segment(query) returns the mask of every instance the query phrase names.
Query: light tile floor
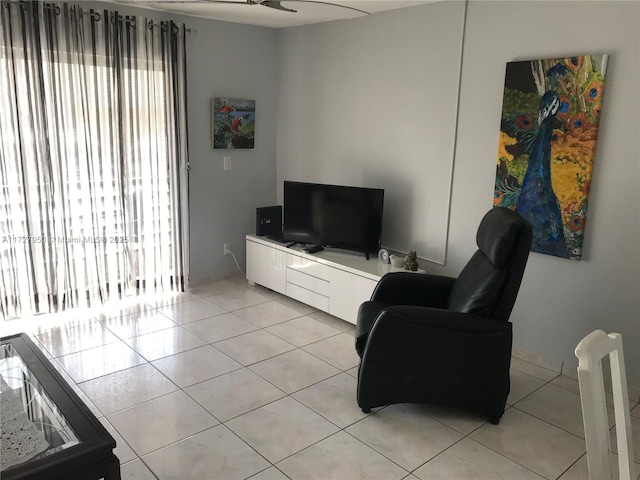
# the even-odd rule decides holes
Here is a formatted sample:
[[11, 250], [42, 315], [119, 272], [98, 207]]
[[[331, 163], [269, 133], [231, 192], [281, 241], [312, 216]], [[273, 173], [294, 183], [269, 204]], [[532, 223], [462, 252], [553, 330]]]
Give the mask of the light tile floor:
[[[355, 401], [358, 358], [353, 347], [354, 326], [324, 313], [263, 288], [249, 286], [242, 277], [195, 286], [187, 293], [160, 298], [134, 299], [93, 312], [76, 312], [37, 318], [37, 322], [26, 322], [31, 336], [115, 438], [124, 480], [321, 479], [409, 479], [413, 480], [472, 479], [588, 479], [577, 381], [515, 358], [512, 363], [512, 387], [507, 409], [498, 427], [487, 423], [484, 418], [442, 407], [408, 404], [388, 406], [363, 415]], [[636, 460], [640, 459], [640, 407], [631, 401]]]

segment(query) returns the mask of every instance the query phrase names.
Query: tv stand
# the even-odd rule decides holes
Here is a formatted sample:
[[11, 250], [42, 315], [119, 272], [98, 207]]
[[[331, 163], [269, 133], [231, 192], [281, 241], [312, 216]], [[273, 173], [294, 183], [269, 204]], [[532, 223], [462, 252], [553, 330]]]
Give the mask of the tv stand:
[[372, 293], [378, 282], [386, 273], [405, 270], [375, 261], [369, 261], [359, 253], [342, 250], [327, 248], [312, 255], [298, 245], [287, 246], [269, 239], [252, 235], [246, 235], [246, 276], [250, 285], [258, 284], [321, 310], [353, 324], [357, 322], [357, 313], [361, 304], [371, 298]]

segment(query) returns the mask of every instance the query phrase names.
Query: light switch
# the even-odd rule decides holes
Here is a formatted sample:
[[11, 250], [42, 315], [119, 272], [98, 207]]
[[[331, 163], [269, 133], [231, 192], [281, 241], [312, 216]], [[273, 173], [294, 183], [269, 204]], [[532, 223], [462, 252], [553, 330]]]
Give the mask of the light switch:
[[229, 156], [224, 156], [223, 159], [224, 166], [224, 170], [231, 170], [232, 168], [231, 157]]

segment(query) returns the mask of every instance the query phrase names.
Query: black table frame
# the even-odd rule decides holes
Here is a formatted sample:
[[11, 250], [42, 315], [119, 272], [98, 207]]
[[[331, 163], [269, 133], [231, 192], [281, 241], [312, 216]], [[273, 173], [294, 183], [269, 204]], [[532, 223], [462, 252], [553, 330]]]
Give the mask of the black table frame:
[[95, 480], [103, 478], [107, 480], [120, 480], [120, 462], [113, 452], [116, 442], [100, 422], [28, 336], [22, 333], [1, 338], [0, 345], [11, 344], [27, 366], [36, 377], [46, 392], [67, 420], [79, 439], [79, 443], [64, 450], [11, 467], [0, 474], [1, 480], [16, 480], [20, 479], [39, 480]]

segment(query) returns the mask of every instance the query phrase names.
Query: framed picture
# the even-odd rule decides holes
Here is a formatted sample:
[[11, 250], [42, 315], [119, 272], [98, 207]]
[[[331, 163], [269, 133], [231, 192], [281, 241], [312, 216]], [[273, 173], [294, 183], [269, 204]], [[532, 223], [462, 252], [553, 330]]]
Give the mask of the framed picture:
[[214, 97], [212, 100], [212, 145], [214, 149], [227, 149], [254, 148], [255, 124], [255, 100], [229, 98], [223, 97]]
[[586, 216], [604, 88], [607, 55], [600, 54], [507, 63], [506, 69], [494, 196], [494, 205], [514, 209], [533, 225], [532, 251], [575, 260], [581, 260]]

